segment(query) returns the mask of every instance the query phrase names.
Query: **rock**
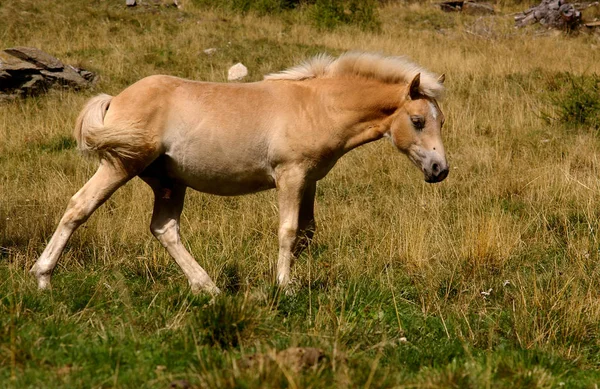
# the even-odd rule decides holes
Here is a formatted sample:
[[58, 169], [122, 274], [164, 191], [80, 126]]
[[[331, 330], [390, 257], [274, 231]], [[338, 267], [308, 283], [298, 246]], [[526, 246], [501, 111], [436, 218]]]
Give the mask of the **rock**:
[[39, 49], [26, 47], [15, 47], [13, 48], [5, 49], [4, 51], [9, 54], [22, 60], [33, 64], [38, 67], [53, 71], [62, 69], [64, 65], [61, 61]]
[[273, 352], [267, 353], [259, 353], [250, 355], [243, 358], [239, 361], [239, 367], [243, 369], [263, 369], [268, 366], [275, 365], [281, 365], [293, 371], [298, 372], [304, 369], [311, 368], [315, 368], [325, 357], [323, 350], [317, 348], [307, 347], [293, 347], [281, 351], [277, 353]]
[[212, 54], [216, 53], [217, 49], [215, 48], [209, 48], [202, 51], [204, 52], [204, 53], [208, 55], [214, 55]]
[[485, 3], [480, 3], [472, 1], [445, 1], [439, 4], [439, 5], [442, 10], [448, 12], [462, 12], [466, 14], [475, 15], [490, 15], [495, 13], [493, 6]]
[[188, 389], [192, 388], [191, 384], [186, 380], [175, 380], [170, 383], [169, 386], [170, 389]]
[[136, 0], [126, 0], [126, 6], [131, 7], [133, 7], [137, 5], [136, 2]]
[[20, 85], [20, 89], [24, 95], [31, 96], [37, 95], [46, 90], [47, 88], [47, 84], [45, 81], [43, 76], [37, 74], [33, 74], [27, 81]]
[[467, 1], [462, 5], [462, 12], [466, 14], [473, 15], [493, 15], [495, 12], [493, 6], [486, 4], [482, 3], [478, 3]]
[[293, 347], [282, 351], [277, 354], [277, 357], [281, 364], [288, 366], [291, 370], [298, 371], [307, 368], [314, 367], [323, 359], [324, 355], [323, 350], [310, 347], [302, 348], [304, 347]]
[[230, 68], [228, 72], [228, 80], [231, 81], [235, 81], [240, 80], [247, 76], [248, 74], [248, 69], [241, 63], [237, 63]]
[[97, 77], [95, 73], [82, 69], [79, 69], [75, 68], [80, 75], [86, 80], [91, 83], [95, 82], [96, 78]]
[[21, 72], [30, 70], [33, 71], [39, 68], [35, 65], [30, 63], [22, 60], [9, 54], [5, 52], [0, 52], [0, 71], [11, 73], [17, 71]]
[[97, 77], [94, 73], [68, 65], [63, 64], [60, 60], [36, 48], [16, 47], [0, 51], [0, 100], [4, 101], [13, 99], [19, 96], [23, 97], [37, 95], [53, 87], [63, 87], [81, 89], [91, 86]]
[[75, 89], [81, 89], [86, 87], [89, 83], [86, 79], [79, 74], [76, 69], [70, 66], [66, 66], [62, 71], [58, 72], [52, 72], [44, 70], [39, 71], [46, 77], [47, 81], [48, 80], [59, 85], [67, 87], [71, 87]]

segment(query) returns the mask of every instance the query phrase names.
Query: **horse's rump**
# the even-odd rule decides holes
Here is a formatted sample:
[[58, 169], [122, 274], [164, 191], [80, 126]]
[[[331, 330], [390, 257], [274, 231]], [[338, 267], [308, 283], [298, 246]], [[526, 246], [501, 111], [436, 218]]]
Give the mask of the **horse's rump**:
[[90, 99], [79, 115], [77, 119], [74, 131], [74, 136], [77, 142], [79, 150], [85, 154], [94, 155], [101, 159], [105, 159], [123, 163], [127, 161], [140, 161], [149, 154], [153, 154], [157, 147], [156, 140], [149, 136], [148, 132], [141, 127], [137, 121], [120, 121], [116, 124], [105, 125], [104, 119], [112, 101], [113, 97], [106, 94], [101, 94]]

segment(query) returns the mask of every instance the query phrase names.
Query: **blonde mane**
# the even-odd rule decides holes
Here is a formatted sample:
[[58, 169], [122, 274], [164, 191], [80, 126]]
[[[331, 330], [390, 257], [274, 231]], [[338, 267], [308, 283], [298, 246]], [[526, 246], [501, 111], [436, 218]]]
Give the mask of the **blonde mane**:
[[409, 83], [417, 73], [420, 73], [420, 90], [423, 95], [437, 99], [442, 97], [444, 88], [435, 75], [404, 57], [388, 57], [378, 54], [359, 52], [349, 52], [335, 58], [325, 54], [318, 55], [292, 68], [265, 76], [265, 80], [302, 80], [316, 78], [328, 78], [347, 75], [379, 80], [385, 83]]

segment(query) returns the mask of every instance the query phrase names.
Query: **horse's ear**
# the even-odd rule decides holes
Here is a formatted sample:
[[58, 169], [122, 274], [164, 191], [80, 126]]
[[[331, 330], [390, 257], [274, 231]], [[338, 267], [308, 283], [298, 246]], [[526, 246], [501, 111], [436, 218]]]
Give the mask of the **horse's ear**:
[[442, 74], [438, 79], [438, 83], [440, 84], [444, 84], [445, 78], [446, 78], [445, 74]]
[[417, 73], [411, 82], [409, 88], [409, 98], [412, 99], [417, 99], [420, 95], [419, 91], [420, 81], [420, 73]]

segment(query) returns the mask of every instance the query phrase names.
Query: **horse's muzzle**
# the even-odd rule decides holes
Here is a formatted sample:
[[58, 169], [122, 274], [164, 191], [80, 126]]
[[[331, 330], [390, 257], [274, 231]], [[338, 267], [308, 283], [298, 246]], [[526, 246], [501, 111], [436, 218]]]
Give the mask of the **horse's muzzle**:
[[431, 172], [428, 173], [430, 174], [426, 174], [425, 181], [429, 183], [437, 183], [442, 181], [447, 177], [449, 173], [449, 169], [447, 165], [446, 166], [442, 168], [439, 164], [435, 163], [432, 165]]

